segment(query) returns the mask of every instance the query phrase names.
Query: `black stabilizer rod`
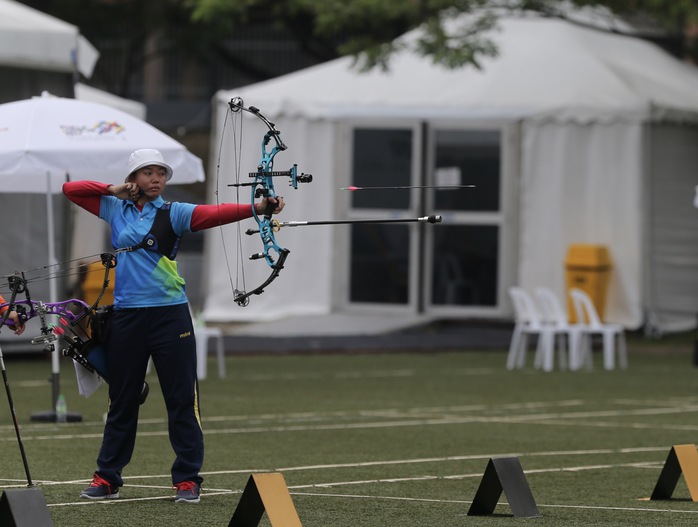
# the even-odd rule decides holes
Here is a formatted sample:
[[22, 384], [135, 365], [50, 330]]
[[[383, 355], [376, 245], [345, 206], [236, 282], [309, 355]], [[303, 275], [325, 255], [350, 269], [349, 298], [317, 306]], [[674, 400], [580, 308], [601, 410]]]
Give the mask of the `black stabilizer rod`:
[[[422, 217], [414, 218], [384, 219], [366, 219], [344, 220], [305, 221], [296, 221], [278, 222], [274, 225], [277, 230], [283, 227], [293, 227], [304, 226], [327, 225], [350, 224], [367, 224], [390, 223], [427, 223], [434, 224], [443, 222], [441, 215], [431, 215]], [[245, 233], [248, 235], [258, 234], [259, 230], [249, 228]]]

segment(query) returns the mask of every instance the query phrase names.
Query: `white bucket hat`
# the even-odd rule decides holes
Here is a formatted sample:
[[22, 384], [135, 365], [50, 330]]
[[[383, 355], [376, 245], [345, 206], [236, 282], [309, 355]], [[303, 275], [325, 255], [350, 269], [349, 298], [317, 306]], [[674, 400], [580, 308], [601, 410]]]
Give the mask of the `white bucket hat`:
[[164, 162], [164, 159], [160, 151], [153, 149], [140, 149], [133, 152], [130, 157], [128, 163], [128, 175], [124, 181], [127, 182], [132, 174], [143, 167], [154, 165], [165, 168], [166, 172], [166, 180], [169, 181], [173, 174], [172, 168]]

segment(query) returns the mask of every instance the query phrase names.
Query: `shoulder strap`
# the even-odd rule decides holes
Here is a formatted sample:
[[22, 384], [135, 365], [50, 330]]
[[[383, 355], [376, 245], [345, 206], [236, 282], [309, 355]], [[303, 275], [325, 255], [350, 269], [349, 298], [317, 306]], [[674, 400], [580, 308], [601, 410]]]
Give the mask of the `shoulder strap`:
[[156, 252], [172, 260], [174, 260], [178, 251], [181, 237], [176, 234], [172, 226], [170, 215], [171, 206], [171, 202], [165, 202], [162, 207], [158, 208], [151, 228], [140, 243], [134, 246], [122, 250], [130, 251], [142, 248], [149, 251]]

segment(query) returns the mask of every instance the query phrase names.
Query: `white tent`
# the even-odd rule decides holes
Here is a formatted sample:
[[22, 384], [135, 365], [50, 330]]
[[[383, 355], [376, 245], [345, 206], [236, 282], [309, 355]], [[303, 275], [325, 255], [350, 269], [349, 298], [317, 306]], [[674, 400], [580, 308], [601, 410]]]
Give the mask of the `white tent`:
[[77, 71], [89, 78], [99, 57], [97, 50], [81, 35], [77, 27], [12, 0], [0, 0], [0, 65], [41, 70], [50, 70], [62, 72], [72, 72]]
[[[506, 291], [508, 285], [549, 286], [563, 296], [565, 287], [564, 262], [568, 246], [577, 242], [608, 245], [614, 264], [605, 317], [635, 329], [646, 323], [658, 330], [692, 327], [698, 306], [698, 218], [691, 204], [698, 160], [698, 72], [645, 41], [583, 27], [565, 21], [524, 15], [503, 17], [492, 37], [499, 49], [498, 57], [482, 61], [482, 69], [467, 68], [451, 71], [433, 65], [430, 60], [404, 52], [395, 57], [388, 73], [378, 71], [362, 74], [351, 69], [351, 59], [343, 58], [241, 89], [220, 92], [214, 97], [216, 130], [212, 138], [212, 156], [218, 156], [227, 103], [234, 95], [261, 109], [282, 131], [289, 149], [283, 155], [316, 177], [312, 185], [287, 196], [286, 219], [311, 219], [333, 217], [346, 206], [337, 188], [347, 184], [348, 132], [357, 123], [389, 126], [411, 122], [450, 127], [500, 126], [506, 133], [502, 148], [509, 176], [502, 186], [504, 229], [509, 259], [500, 265], [498, 310], [462, 311], [466, 315], [511, 314]], [[330, 312], [343, 304], [336, 287], [346, 279], [335, 264], [347, 259], [346, 246], [334, 245], [335, 231], [282, 233], [292, 253], [280, 278], [261, 298], [241, 312], [231, 303], [227, 276], [215, 270], [223, 257], [220, 236], [208, 238], [209, 272], [207, 318], [219, 320], [244, 320], [264, 316]], [[248, 143], [241, 166], [256, 167], [256, 151]], [[221, 159], [229, 155], [224, 143]]]
[[147, 108], [145, 104], [134, 100], [124, 98], [108, 92], [80, 83], [74, 84], [75, 99], [102, 104], [122, 111], [144, 121], [146, 120]]

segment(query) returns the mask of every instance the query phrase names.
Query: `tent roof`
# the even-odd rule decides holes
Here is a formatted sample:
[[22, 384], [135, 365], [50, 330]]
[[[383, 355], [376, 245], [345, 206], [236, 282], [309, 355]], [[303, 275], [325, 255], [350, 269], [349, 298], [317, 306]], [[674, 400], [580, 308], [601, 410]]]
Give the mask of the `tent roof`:
[[554, 115], [556, 119], [594, 120], [622, 115], [641, 118], [694, 118], [698, 113], [698, 70], [677, 60], [653, 44], [643, 40], [593, 29], [561, 20], [527, 14], [503, 16], [491, 36], [498, 48], [499, 56], [482, 60], [482, 70], [472, 67], [450, 70], [434, 65], [431, 60], [406, 51], [400, 52], [391, 60], [389, 73], [375, 69], [368, 73], [359, 73], [351, 68], [352, 58], [345, 57], [234, 91], [221, 91], [216, 96], [219, 101], [226, 101], [235, 95], [250, 99], [245, 102], [262, 108], [267, 116], [304, 116], [310, 118], [362, 117], [379, 115], [384, 117], [519, 118], [537, 115]]
[[147, 108], [145, 104], [134, 100], [123, 98], [109, 92], [102, 90], [80, 83], [74, 84], [75, 99], [80, 100], [98, 103], [118, 109], [135, 117], [144, 121], [146, 120]]
[[27, 68], [69, 72], [78, 71], [89, 78], [99, 57], [98, 51], [79, 33], [79, 29], [73, 25], [12, 0], [0, 0], [0, 65]]

